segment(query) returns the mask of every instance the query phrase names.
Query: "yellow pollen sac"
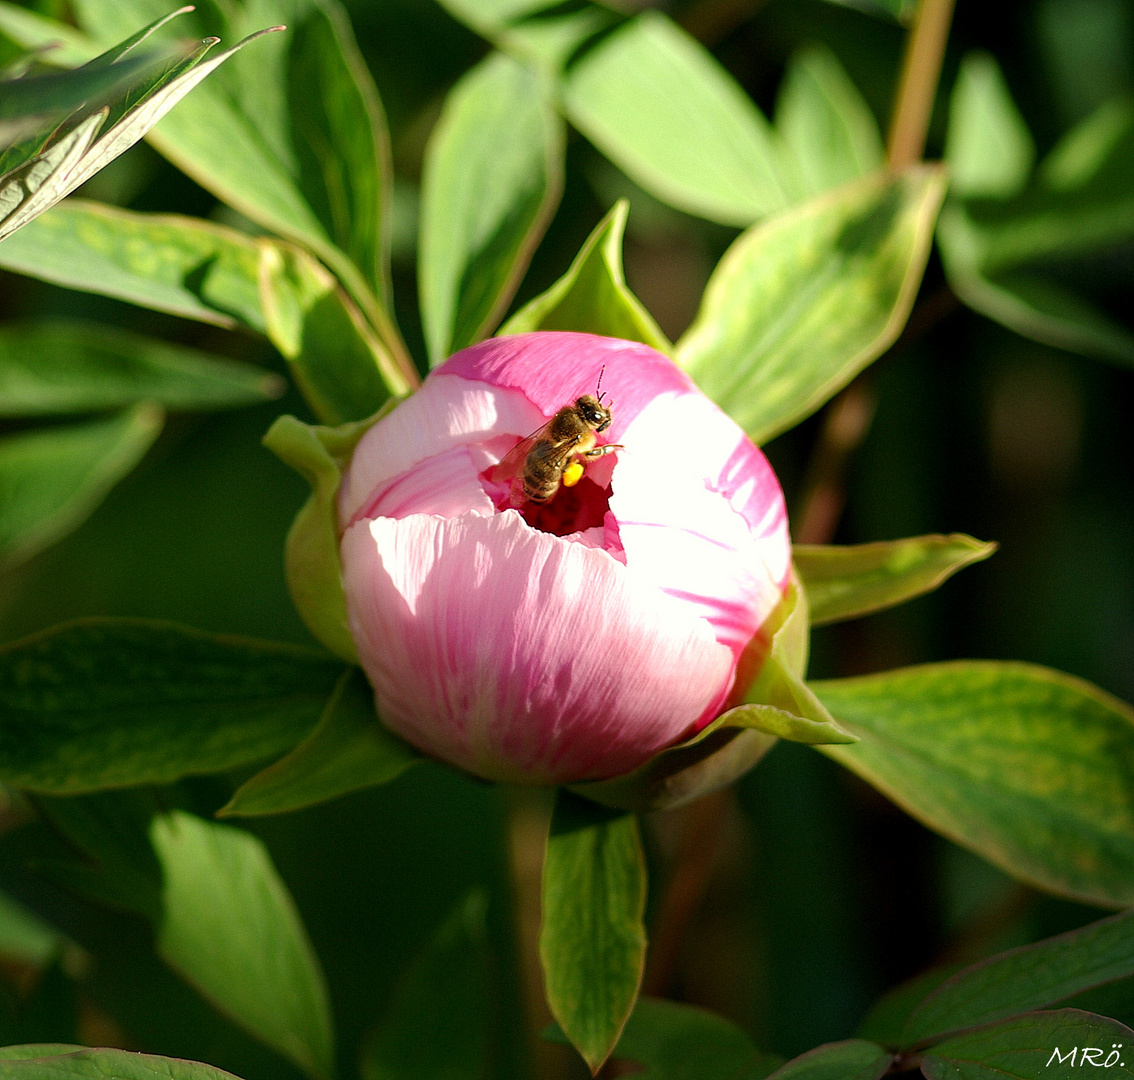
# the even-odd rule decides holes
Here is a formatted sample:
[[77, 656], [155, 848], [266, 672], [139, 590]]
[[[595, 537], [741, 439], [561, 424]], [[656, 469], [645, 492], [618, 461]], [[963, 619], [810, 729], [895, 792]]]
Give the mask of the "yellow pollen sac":
[[584, 472], [584, 466], [576, 460], [567, 465], [564, 469], [561, 480], [562, 484], [567, 487], [572, 487], [576, 485], [582, 477]]

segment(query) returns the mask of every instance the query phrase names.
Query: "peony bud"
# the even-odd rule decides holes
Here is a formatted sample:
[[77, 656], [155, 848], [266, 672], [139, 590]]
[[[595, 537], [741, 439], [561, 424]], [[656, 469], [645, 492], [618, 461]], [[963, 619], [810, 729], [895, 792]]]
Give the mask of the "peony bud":
[[[790, 548], [782, 490], [762, 453], [668, 358], [639, 343], [575, 333], [541, 332], [489, 340], [454, 355], [429, 376], [419, 391], [371, 428], [358, 444], [340, 489], [341, 561], [351, 631], [386, 725], [423, 751], [493, 781], [550, 784], [606, 779], [634, 770], [660, 751], [696, 733], [739, 696], [737, 667], [743, 653], [746, 684], [768, 642], [760, 632], [780, 603], [790, 575]], [[612, 415], [604, 430], [587, 429], [597, 452], [586, 457], [546, 503], [525, 495], [523, 440], [585, 394], [600, 399]]]

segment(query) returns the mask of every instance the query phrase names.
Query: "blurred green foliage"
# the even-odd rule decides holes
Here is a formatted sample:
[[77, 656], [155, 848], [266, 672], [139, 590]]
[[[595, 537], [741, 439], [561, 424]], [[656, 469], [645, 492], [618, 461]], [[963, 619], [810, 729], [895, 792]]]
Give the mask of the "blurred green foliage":
[[[814, 634], [811, 674], [841, 678], [920, 661], [972, 657], [1023, 659], [1071, 672], [1129, 701], [1134, 683], [1134, 374], [1024, 338], [960, 305], [933, 259], [907, 331], [866, 377], [877, 398], [870, 430], [849, 468], [840, 544], [959, 530], [999, 542], [1000, 552], [925, 598]], [[1099, 911], [1038, 894], [925, 829], [847, 772], [807, 748], [782, 742], [740, 783], [717, 849], [717, 870], [699, 914], [682, 943], [671, 994], [735, 1020], [764, 1048], [789, 1056], [850, 1034], [877, 993], [933, 964], [970, 960], [1091, 921]], [[311, 644], [287, 596], [281, 562], [285, 533], [304, 496], [302, 483], [259, 445], [264, 431], [283, 410], [313, 421], [294, 389], [281, 401], [230, 412], [173, 416], [141, 466], [71, 535], [0, 578], [0, 639], [11, 640], [76, 616], [162, 617], [212, 631]], [[486, 924], [502, 987], [496, 1019], [507, 1037], [485, 1076], [525, 1076], [503, 846], [501, 794], [430, 763], [386, 785], [290, 815], [252, 820], [295, 900], [327, 976], [343, 1077], [357, 1077], [356, 1050], [392, 1002], [403, 971], [473, 887], [490, 895]], [[2, 1042], [90, 1039], [206, 1061], [252, 1080], [299, 1074], [205, 1004], [154, 957], [140, 918], [83, 901], [27, 869], [26, 859], [74, 861], [74, 850], [13, 795], [0, 808], [0, 886], [65, 936], [57, 967], [12, 952], [13, 924], [0, 911], [0, 954], [11, 988], [0, 1000]], [[958, 4], [927, 156], [944, 153], [948, 94], [964, 54], [978, 48], [994, 56], [1042, 157], [1071, 125], [1134, 87], [1134, 0], [1006, 0], [996, 5]], [[389, 118], [394, 169], [391, 278], [397, 319], [420, 368], [427, 353], [418, 317], [413, 246], [424, 146], [446, 92], [488, 49], [431, 0], [345, 0]], [[625, 253], [626, 281], [672, 340], [690, 324], [709, 272], [737, 233], [661, 205], [573, 133], [568, 138], [564, 197], [511, 310], [539, 294], [561, 275], [597, 221], [623, 195], [631, 199]], [[884, 127], [904, 39], [898, 23], [819, 0], [686, 0], [661, 6], [711, 49], [770, 116], [785, 68], [796, 49], [821, 42], [838, 58]], [[262, 339], [1, 273], [0, 314], [4, 320], [83, 318], [285, 374], [284, 362]], [[248, 223], [146, 147], [138, 146], [90, 180], [81, 194], [138, 210], [195, 214], [244, 229]], [[1133, 333], [1134, 242], [1127, 238], [1051, 262], [1046, 272]], [[810, 488], [822, 418], [811, 418], [767, 446], [793, 509], [801, 507]], [[156, 804], [212, 815], [247, 775], [184, 781], [155, 795]], [[664, 874], [681, 821], [659, 817], [644, 828], [652, 868]], [[1081, 1004], [1134, 1023], [1131, 980], [1083, 996]], [[38, 0], [25, 6], [56, 18], [67, 15], [65, 0]]]

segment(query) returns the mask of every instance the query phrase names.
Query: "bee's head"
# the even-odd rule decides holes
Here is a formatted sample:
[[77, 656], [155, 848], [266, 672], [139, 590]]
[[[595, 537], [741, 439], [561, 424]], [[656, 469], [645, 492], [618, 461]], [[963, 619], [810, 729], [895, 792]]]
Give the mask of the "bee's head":
[[589, 395], [585, 395], [576, 400], [575, 405], [576, 409], [583, 417], [588, 426], [599, 432], [605, 431], [611, 425], [612, 417], [610, 409], [595, 398]]

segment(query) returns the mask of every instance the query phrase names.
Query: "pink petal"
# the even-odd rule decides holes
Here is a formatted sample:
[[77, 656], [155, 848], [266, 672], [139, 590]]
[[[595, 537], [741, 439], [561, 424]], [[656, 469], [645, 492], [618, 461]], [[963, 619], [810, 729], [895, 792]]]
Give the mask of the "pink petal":
[[778, 603], [789, 576], [790, 555], [785, 508], [779, 486], [764, 457], [716, 406], [699, 395], [662, 395], [630, 423], [621, 437], [627, 447], [619, 456], [610, 504], [630, 573], [689, 605], [692, 612], [710, 621], [720, 642], [727, 644], [737, 656]]
[[425, 515], [356, 523], [343, 536], [342, 556], [352, 629], [384, 722], [419, 748], [489, 779], [527, 783], [559, 783], [608, 777], [629, 771], [712, 716], [731, 687], [734, 656], [714, 639], [711, 628], [685, 605], [639, 580], [606, 552], [530, 529], [514, 510], [488, 517], [470, 514], [448, 519]]
[[525, 437], [547, 420], [519, 391], [503, 389], [434, 371], [419, 390], [368, 431], [357, 446], [339, 493], [339, 518], [344, 525], [356, 519], [363, 508], [388, 481], [407, 473], [426, 458], [437, 456], [467, 444], [484, 442], [506, 433], [515, 440]]
[[623, 428], [661, 393], [699, 394], [694, 384], [672, 361], [644, 344], [594, 335], [565, 332], [540, 332], [491, 339], [455, 354], [434, 373], [452, 374], [521, 392], [548, 418], [583, 394], [595, 395], [601, 373], [601, 391], [612, 408], [613, 419], [607, 441], [620, 442]]

